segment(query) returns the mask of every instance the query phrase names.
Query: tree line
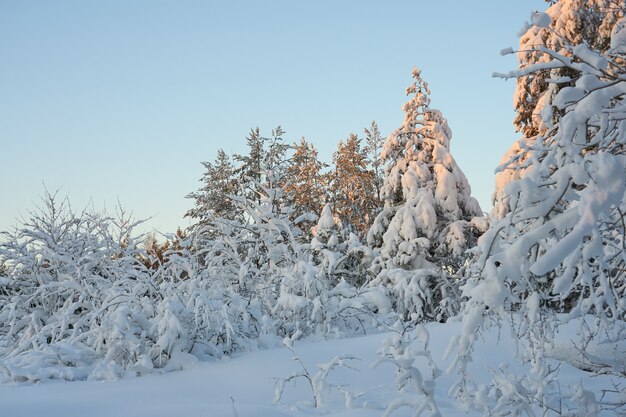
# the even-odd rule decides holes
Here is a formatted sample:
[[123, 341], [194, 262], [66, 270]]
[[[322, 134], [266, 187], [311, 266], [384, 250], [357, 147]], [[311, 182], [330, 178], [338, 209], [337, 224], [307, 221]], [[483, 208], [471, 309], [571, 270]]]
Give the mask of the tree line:
[[331, 166], [319, 160], [318, 152], [314, 145], [303, 138], [298, 143], [286, 143], [284, 137], [285, 133], [281, 127], [274, 128], [269, 137], [264, 137], [258, 128], [252, 129], [246, 139], [248, 154], [227, 155], [221, 148], [217, 152], [217, 156], [213, 162], [202, 162], [206, 170], [201, 180], [202, 188], [186, 196], [194, 201], [194, 206], [185, 215], [194, 221], [194, 228], [207, 227], [218, 218], [242, 218], [243, 212], [234, 202], [235, 198], [243, 197], [259, 203], [266, 187], [280, 189], [283, 194], [280, 204], [289, 205], [291, 210], [289, 218], [299, 224], [303, 222], [310, 227], [300, 227], [304, 237], [311, 239], [312, 218], [318, 218], [324, 206], [329, 203], [333, 213], [344, 225], [362, 238], [382, 206], [379, 194], [383, 179], [382, 170], [381, 148], [385, 139], [381, 135], [375, 121], [365, 130], [365, 140], [353, 133], [345, 140], [340, 141], [333, 156]]

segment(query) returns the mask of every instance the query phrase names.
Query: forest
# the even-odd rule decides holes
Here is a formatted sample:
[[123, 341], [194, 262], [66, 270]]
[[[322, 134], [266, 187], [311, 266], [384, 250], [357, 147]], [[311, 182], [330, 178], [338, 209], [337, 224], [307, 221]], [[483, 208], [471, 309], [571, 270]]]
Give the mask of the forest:
[[[380, 132], [376, 122], [341, 141], [329, 163], [320, 160], [315, 145], [304, 138], [292, 142], [280, 126], [268, 132], [254, 127], [245, 139], [247, 153], [230, 155], [221, 149], [215, 161], [205, 162], [199, 188], [188, 193], [192, 226], [168, 235], [135, 232], [143, 222], [132, 218], [122, 206], [113, 214], [89, 210], [75, 211], [60, 192], [48, 191], [20, 225], [0, 236], [0, 381], [6, 384], [85, 380], [113, 380], [179, 370], [189, 358], [209, 363], [230, 356], [283, 345], [297, 356], [297, 343], [302, 340], [334, 340], [391, 332], [377, 356], [396, 368], [395, 383], [403, 396], [383, 406], [385, 417], [406, 406], [416, 415], [442, 416], [433, 388], [443, 371], [456, 377], [447, 394], [462, 407], [492, 416], [539, 415], [626, 415], [626, 20], [623, 0], [561, 0], [549, 2], [546, 13], [535, 12], [521, 34], [519, 48], [503, 50], [501, 54], [518, 54], [519, 68], [494, 77], [516, 80], [514, 124], [520, 136], [498, 165], [492, 211], [484, 213], [449, 148], [453, 135], [443, 112], [430, 107], [431, 90], [417, 67], [410, 75], [403, 120], [388, 136]], [[520, 368], [513, 365], [493, 371], [487, 385], [475, 383], [470, 364], [481, 361], [480, 336], [495, 330], [514, 335]], [[431, 323], [456, 326], [445, 354], [452, 362], [441, 372], [434, 364], [428, 338]], [[313, 393], [313, 408], [318, 406], [324, 379], [332, 369], [346, 366], [351, 356], [336, 357], [322, 377], [303, 373], [277, 380], [277, 402], [291, 379], [308, 379]], [[598, 378], [593, 386], [559, 384], [563, 363]], [[571, 355], [558, 356], [554, 341], [565, 332]]]

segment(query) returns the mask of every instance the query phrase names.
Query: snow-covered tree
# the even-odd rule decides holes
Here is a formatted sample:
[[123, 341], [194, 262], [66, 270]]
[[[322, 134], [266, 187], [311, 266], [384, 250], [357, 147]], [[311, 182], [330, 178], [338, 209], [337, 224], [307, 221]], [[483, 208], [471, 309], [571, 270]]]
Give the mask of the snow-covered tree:
[[[507, 185], [510, 210], [502, 219], [495, 221], [478, 243], [479, 256], [471, 269], [472, 276], [463, 291], [469, 299], [463, 315], [464, 332], [453, 344], [458, 346], [457, 367], [465, 377], [476, 333], [492, 319], [508, 321], [522, 344], [522, 359], [532, 363], [532, 374], [521, 376], [516, 385], [527, 392], [532, 405], [547, 414], [554, 412], [555, 401], [568, 403], [564, 395], [553, 383], [555, 373], [545, 359], [554, 334], [566, 323], [578, 323], [579, 340], [571, 340], [574, 353], [571, 364], [591, 372], [609, 374], [616, 378], [616, 387], [607, 389], [605, 398], [588, 397], [588, 401], [624, 413], [626, 401], [618, 393], [626, 388], [626, 372], [614, 366], [614, 355], [621, 355], [626, 338], [625, 324], [626, 314], [626, 234], [624, 214], [626, 210], [626, 87], [624, 61], [626, 54], [626, 24], [623, 2], [618, 13], [622, 16], [610, 29], [609, 47], [600, 45], [593, 49], [586, 43], [571, 45], [563, 39], [559, 51], [539, 46], [533, 51], [545, 57], [538, 63], [504, 75], [508, 77], [525, 76], [547, 68], [558, 69], [570, 76], [549, 81], [561, 85], [556, 94], [546, 98], [541, 114], [544, 130], [521, 152], [530, 163], [524, 176]], [[562, 21], [563, 16], [552, 13], [535, 15], [535, 24], [544, 27], [552, 20]], [[498, 397], [495, 404], [503, 413], [516, 407], [511, 397]], [[573, 2], [563, 1], [555, 4], [565, 14]], [[610, 353], [602, 355], [592, 351], [600, 344]], [[466, 396], [470, 386], [460, 384]], [[604, 19], [595, 24], [603, 26]]]
[[[623, 4], [615, 0], [561, 0], [554, 3], [545, 13], [533, 13], [531, 24], [524, 26], [517, 55], [521, 69], [551, 60], [537, 48], [544, 47], [570, 57], [570, 51], [572, 46], [584, 43], [589, 47], [602, 53], [607, 51], [610, 46], [611, 29], [623, 11]], [[531, 138], [541, 133], [543, 120], [540, 114], [546, 100], [568, 83], [563, 82], [559, 84], [550, 83], [548, 80], [566, 76], [572, 72], [565, 68], [554, 68], [546, 65], [545, 67], [517, 78], [517, 85], [514, 97], [514, 106], [517, 112], [514, 122], [515, 127], [527, 138]]]
[[36, 381], [48, 379], [113, 379], [129, 374], [144, 374], [154, 369], [175, 370], [200, 359], [222, 355], [261, 344], [264, 336], [273, 332], [273, 326], [264, 317], [259, 298], [245, 298], [236, 291], [225, 268], [216, 267], [202, 230], [193, 231], [188, 238], [180, 233], [159, 257], [145, 251], [146, 239], [133, 233], [135, 225], [122, 210], [117, 218], [90, 212], [74, 213], [65, 200], [46, 194], [41, 208], [31, 213], [27, 221], [12, 232], [3, 232], [0, 251], [0, 378], [18, 381]]
[[333, 216], [331, 208], [328, 203], [322, 211], [320, 218], [315, 228], [310, 247], [312, 258], [312, 262], [327, 278], [332, 286], [344, 280], [352, 285], [363, 285], [366, 272], [365, 268], [371, 255], [371, 250], [359, 241], [358, 236], [344, 227], [340, 219]]
[[[265, 146], [264, 145], [267, 139], [261, 136], [259, 126], [254, 129], [252, 129], [246, 139], [246, 144], [248, 148], [248, 154], [242, 155], [238, 154], [233, 157], [240, 164], [236, 170], [237, 175], [240, 183], [249, 181], [261, 184], [261, 178], [264, 173]], [[252, 194], [246, 195], [246, 197], [253, 198], [257, 198], [256, 194], [253, 191]]]
[[[398, 254], [400, 243], [409, 241], [416, 250], [414, 256], [407, 258], [401, 255], [393, 261], [395, 266], [407, 265], [418, 269], [425, 261], [441, 265], [463, 256], [465, 249], [472, 246], [470, 228], [470, 223], [473, 218], [482, 214], [477, 202], [471, 195], [471, 189], [467, 180], [450, 153], [449, 146], [452, 133], [440, 111], [429, 108], [430, 99], [428, 85], [421, 79], [419, 69], [413, 72], [414, 82], [407, 90], [407, 95], [415, 94], [413, 98], [404, 105], [405, 119], [402, 127], [392, 133], [385, 144], [382, 155], [387, 164], [382, 194], [385, 204], [385, 210], [370, 231], [368, 238], [375, 247], [380, 247], [384, 260], [388, 262]], [[428, 250], [422, 257], [417, 254], [419, 245]]]
[[[262, 137], [259, 128], [252, 129], [246, 139], [246, 143], [248, 147], [248, 154], [244, 155], [235, 155], [234, 159], [239, 162], [239, 166], [235, 169], [235, 174], [238, 179], [238, 183], [241, 190], [238, 195], [241, 195], [250, 200], [260, 202], [263, 192], [263, 188], [274, 187], [276, 179], [286, 180], [284, 172], [287, 166], [285, 155], [290, 146], [282, 141], [285, 133], [280, 126], [272, 130], [272, 137]], [[281, 182], [280, 186], [285, 185]]]
[[282, 210], [283, 206], [278, 205], [277, 201], [283, 197], [279, 189], [266, 189], [259, 203], [242, 198], [237, 201], [242, 207], [247, 217], [246, 222], [222, 222], [223, 235], [228, 241], [232, 252], [230, 256], [236, 259], [239, 267], [238, 280], [238, 290], [243, 296], [250, 297], [255, 294], [266, 301], [266, 307], [271, 308], [276, 298], [280, 280], [283, 275], [282, 270], [290, 267], [298, 258], [299, 245], [295, 239], [293, 225], [288, 216], [288, 212]]
[[[541, 51], [544, 47], [571, 58], [572, 46], [583, 43], [602, 54], [610, 48], [611, 31], [616, 22], [623, 13], [624, 6], [622, 0], [559, 0], [549, 7], [545, 14], [536, 12], [531, 17], [531, 22], [522, 27], [519, 49], [517, 53], [520, 70], [533, 67], [534, 71], [526, 71], [518, 77], [513, 103], [516, 111], [514, 126], [524, 135], [519, 141], [515, 142], [502, 158], [501, 167], [496, 175], [496, 186], [493, 198], [494, 204], [493, 217], [502, 218], [509, 209], [508, 195], [505, 188], [508, 183], [523, 176], [530, 162], [526, 148], [535, 141], [537, 135], [544, 134], [547, 128], [542, 117], [542, 112], [548, 102], [552, 100], [561, 88], [571, 86], [571, 82], [566, 82], [575, 74], [568, 68], [562, 68], [549, 65], [550, 57]], [[539, 69], [536, 64], [544, 64]]]
[[263, 313], [258, 299], [242, 296], [232, 284], [233, 276], [236, 272], [213, 260], [211, 256], [216, 254], [216, 250], [211, 246], [199, 231], [183, 240], [173, 249], [167, 253], [167, 260], [157, 272], [159, 285], [158, 313], [154, 319], [154, 327], [161, 345], [166, 347], [165, 353], [170, 357], [190, 354], [199, 359], [216, 357], [265, 344], [262, 340], [264, 334], [271, 332], [272, 327], [263, 317]]
[[377, 328], [380, 322], [384, 321], [390, 309], [388, 299], [380, 287], [360, 288], [365, 272], [370, 249], [360, 243], [357, 236], [344, 228], [339, 219], [333, 217], [330, 205], [327, 204], [322, 211], [320, 218], [314, 230], [314, 236], [309, 247], [302, 247], [302, 258], [298, 259], [291, 270], [286, 273], [280, 285], [280, 294], [273, 312], [279, 326], [283, 327], [286, 334], [291, 334], [298, 331], [304, 334], [316, 334], [322, 336], [334, 336], [364, 333], [373, 328]]
[[[435, 399], [436, 380], [441, 374], [432, 357], [431, 350], [429, 346], [430, 336], [426, 328], [421, 325], [407, 327], [402, 323], [397, 321], [392, 328], [393, 332], [391, 338], [383, 340], [383, 345], [378, 351], [379, 358], [373, 365], [378, 366], [383, 363], [390, 363], [396, 367], [396, 376], [395, 380], [397, 389], [402, 393], [410, 393], [409, 396], [397, 398], [388, 405], [383, 417], [389, 417], [398, 409], [402, 407], [410, 407], [415, 409], [414, 415], [418, 416], [428, 409], [432, 417], [440, 417], [441, 413]], [[426, 362], [430, 375], [424, 373], [416, 363], [423, 358], [422, 362]], [[414, 342], [419, 342], [421, 350], [415, 349]]]
[[397, 299], [397, 307], [404, 315], [415, 315], [419, 319], [441, 319], [439, 304], [447, 298], [446, 289], [450, 284], [447, 274], [456, 273], [464, 264], [466, 249], [472, 247], [476, 238], [475, 226], [480, 226], [481, 221], [472, 223], [473, 217], [482, 215], [478, 203], [470, 194], [471, 190], [467, 180], [450, 153], [449, 148], [451, 133], [446, 120], [439, 111], [430, 108], [429, 90], [427, 85], [421, 78], [419, 70], [413, 70], [414, 83], [407, 89], [407, 95], [412, 95], [411, 100], [404, 105], [405, 117], [403, 125], [392, 133], [386, 141], [382, 155], [387, 164], [382, 192], [385, 205], [383, 210], [377, 217], [368, 234], [368, 244], [380, 252], [371, 269], [376, 276], [375, 283], [387, 283]]
[[[233, 156], [234, 163], [221, 149], [214, 163], [203, 163], [207, 170], [202, 180], [205, 184], [200, 190], [187, 196], [196, 200], [196, 206], [185, 214], [197, 221], [190, 229], [190, 233], [194, 234], [195, 244], [191, 247], [197, 251], [210, 255], [209, 247], [215, 248], [217, 241], [223, 244], [229, 233], [236, 233], [237, 227], [244, 228], [254, 220], [249, 211], [251, 205], [258, 207], [265, 206], [271, 199], [272, 211], [281, 210], [287, 199], [282, 188], [286, 183], [285, 171], [287, 167], [286, 153], [290, 146], [283, 142], [284, 132], [279, 126], [272, 131], [272, 137], [265, 137], [261, 135], [259, 128], [252, 129], [246, 140], [249, 153]], [[223, 228], [227, 223], [240, 225], [234, 228]], [[273, 193], [269, 201], [267, 192]], [[199, 243], [201, 239], [205, 240], [204, 244]]]

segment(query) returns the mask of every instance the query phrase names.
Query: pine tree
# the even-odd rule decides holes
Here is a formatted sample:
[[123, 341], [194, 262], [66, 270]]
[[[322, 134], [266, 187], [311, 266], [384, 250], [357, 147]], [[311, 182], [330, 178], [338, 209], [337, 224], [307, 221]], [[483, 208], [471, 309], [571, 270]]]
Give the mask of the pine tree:
[[364, 129], [366, 143], [365, 152], [367, 156], [368, 165], [374, 176], [375, 201], [376, 205], [374, 214], [373, 219], [382, 208], [383, 202], [380, 196], [382, 187], [384, 181], [383, 172], [384, 165], [381, 155], [382, 149], [386, 138], [382, 137], [376, 122], [372, 121], [370, 128]]
[[311, 237], [311, 230], [322, 209], [326, 199], [326, 178], [322, 172], [326, 165], [319, 161], [317, 151], [313, 145], [302, 138], [300, 142], [294, 146], [294, 152], [286, 171], [286, 178], [284, 189], [287, 196], [292, 202], [293, 210], [291, 217], [299, 226], [303, 232], [303, 237], [307, 242]]
[[367, 156], [357, 135], [351, 134], [345, 143], [340, 140], [337, 150], [333, 156], [334, 169], [330, 174], [329, 192], [335, 213], [347, 227], [353, 227], [357, 234], [364, 235], [372, 220], [372, 214], [375, 210], [376, 203], [375, 188], [375, 178], [373, 172], [368, 169]]
[[482, 215], [477, 200], [471, 197], [469, 184], [449, 152], [449, 144], [451, 133], [441, 112], [429, 108], [429, 86], [421, 79], [419, 70], [413, 70], [414, 83], [407, 89], [407, 95], [414, 96], [404, 105], [405, 119], [402, 127], [394, 131], [387, 140], [382, 155], [387, 164], [382, 192], [385, 205], [368, 234], [368, 244], [380, 251], [371, 269], [377, 278], [372, 282], [389, 285], [397, 300], [396, 308], [405, 315], [414, 315], [416, 319], [439, 319], [453, 312], [447, 308], [445, 314], [441, 313], [440, 303], [445, 303], [447, 289], [450, 285], [445, 274], [457, 272], [464, 265], [466, 249], [472, 247], [476, 239], [476, 232], [471, 224], [473, 217]]

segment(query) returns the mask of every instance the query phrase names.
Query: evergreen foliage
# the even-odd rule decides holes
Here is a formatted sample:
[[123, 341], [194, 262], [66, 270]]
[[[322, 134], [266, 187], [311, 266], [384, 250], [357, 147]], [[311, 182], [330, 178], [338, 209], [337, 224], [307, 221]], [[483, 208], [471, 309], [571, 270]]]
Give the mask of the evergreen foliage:
[[376, 179], [373, 172], [369, 169], [366, 151], [362, 148], [360, 139], [354, 133], [344, 142], [339, 142], [337, 150], [333, 156], [334, 169], [330, 175], [329, 193], [335, 213], [347, 227], [352, 227], [357, 234], [363, 236], [371, 222], [372, 216], [376, 209], [376, 200], [375, 189]]
[[381, 192], [384, 180], [384, 166], [381, 154], [386, 138], [382, 136], [376, 122], [372, 121], [370, 128], [364, 128], [366, 145], [364, 150], [367, 156], [367, 160], [374, 177], [374, 186], [375, 192], [374, 201], [375, 211], [372, 218], [374, 218], [382, 208], [383, 204], [381, 197]]
[[402, 126], [391, 134], [384, 145], [382, 156], [386, 163], [385, 176], [381, 194], [384, 200], [384, 209], [377, 217], [367, 236], [368, 245], [377, 250], [378, 254], [371, 269], [375, 277], [372, 283], [387, 285], [392, 292], [398, 312], [414, 320], [441, 320], [455, 313], [454, 308], [449, 302], [453, 292], [454, 281], [447, 276], [458, 272], [464, 265], [467, 249], [472, 247], [478, 234], [474, 227], [482, 222], [472, 222], [473, 217], [481, 215], [479, 204], [470, 194], [469, 184], [449, 152], [451, 133], [446, 121], [438, 110], [430, 109], [430, 91], [426, 82], [422, 80], [419, 70], [413, 70], [413, 84], [407, 90], [407, 95], [412, 95], [411, 100], [404, 105], [405, 119]]
[[238, 182], [235, 177], [235, 168], [229, 156], [222, 149], [218, 149], [215, 161], [202, 163], [206, 170], [201, 180], [203, 186], [197, 191], [190, 194], [186, 197], [195, 200], [195, 206], [187, 212], [185, 216], [194, 219], [197, 225], [204, 227], [208, 226], [213, 220], [220, 218], [227, 218], [232, 219], [242, 216], [233, 203], [231, 196], [236, 195], [239, 191], [239, 187]]
[[326, 177], [323, 172], [327, 165], [319, 161], [317, 151], [313, 145], [302, 138], [300, 142], [294, 146], [293, 155], [286, 170], [286, 179], [284, 187], [285, 193], [291, 200], [293, 211], [290, 217], [303, 230], [303, 238], [310, 239], [312, 235], [311, 231], [324, 205], [327, 191]]

